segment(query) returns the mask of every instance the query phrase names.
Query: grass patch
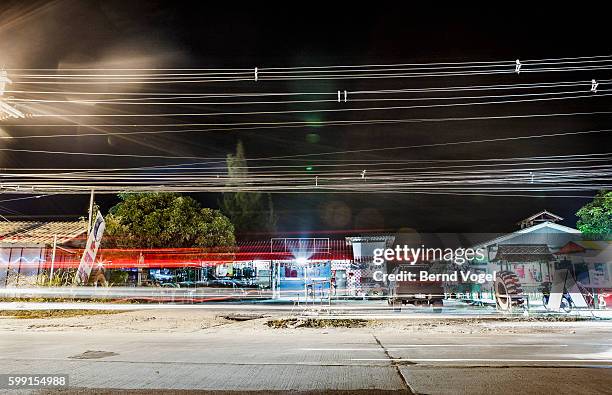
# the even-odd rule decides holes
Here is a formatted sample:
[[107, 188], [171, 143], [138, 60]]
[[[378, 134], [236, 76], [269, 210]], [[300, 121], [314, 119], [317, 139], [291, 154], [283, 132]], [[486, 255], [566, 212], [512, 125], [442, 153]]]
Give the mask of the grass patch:
[[361, 328], [367, 325], [368, 321], [363, 319], [316, 319], [312, 318], [306, 319], [288, 318], [290, 319], [280, 319], [267, 321], [266, 325], [272, 328], [280, 329], [287, 328], [328, 328], [332, 327], [345, 328]]
[[505, 318], [505, 321], [522, 322], [571, 322], [586, 321], [593, 320], [593, 317], [583, 316], [578, 316], [569, 314], [559, 313], [548, 313], [541, 315], [533, 315], [525, 317], [509, 317]]
[[157, 303], [159, 302], [140, 298], [122, 298], [118, 299], [106, 298], [76, 298], [54, 297], [30, 297], [27, 296], [23, 297], [6, 297], [0, 298], [0, 302], [21, 302], [44, 303], [50, 302], [61, 303], [109, 303], [132, 304], [153, 303]]
[[118, 314], [126, 311], [112, 310], [86, 310], [72, 309], [70, 310], [14, 310], [8, 311], [6, 310], [0, 311], [0, 316], [4, 316], [22, 319], [60, 318], [65, 318], [81, 316]]

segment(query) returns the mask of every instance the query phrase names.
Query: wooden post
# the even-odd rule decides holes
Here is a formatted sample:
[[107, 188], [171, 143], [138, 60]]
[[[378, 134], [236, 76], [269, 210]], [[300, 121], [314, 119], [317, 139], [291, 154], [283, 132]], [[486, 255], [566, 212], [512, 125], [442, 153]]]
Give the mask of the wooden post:
[[49, 277], [49, 284], [50, 286], [53, 278], [54, 264], [56, 255], [57, 239], [57, 235], [54, 235], [53, 247], [52, 252], [51, 265]]
[[90, 198], [88, 214], [87, 233], [87, 235], [89, 235], [91, 227], [93, 214], [94, 198], [94, 190], [92, 189], [90, 194]]

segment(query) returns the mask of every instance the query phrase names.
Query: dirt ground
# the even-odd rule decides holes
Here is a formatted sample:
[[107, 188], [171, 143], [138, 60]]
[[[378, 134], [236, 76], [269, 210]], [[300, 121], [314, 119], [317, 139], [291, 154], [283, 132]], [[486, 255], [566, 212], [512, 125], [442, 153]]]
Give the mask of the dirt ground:
[[164, 309], [160, 310], [141, 310], [120, 312], [112, 315], [102, 314], [67, 317], [55, 317], [28, 319], [5, 316], [0, 317], [0, 330], [13, 331], [29, 330], [34, 331], [63, 331], [88, 330], [134, 332], [191, 332], [212, 327], [235, 322], [221, 317], [218, 313], [200, 310], [175, 310]]
[[[383, 330], [410, 332], [478, 334], [478, 333], [499, 333], [510, 334], [546, 332], [551, 333], [570, 333], [578, 328], [597, 325], [597, 321], [582, 321], [524, 318], [446, 318], [416, 319], [408, 316], [404, 319], [352, 320], [343, 320], [340, 325], [322, 316], [319, 320], [312, 317], [299, 319], [286, 315], [223, 313], [216, 311], [195, 309], [191, 310], [179, 309], [156, 309], [154, 310], [136, 310], [106, 314], [101, 314], [36, 318], [17, 318], [6, 315], [0, 316], [0, 330], [9, 331], [66, 331], [93, 330], [105, 332], [169, 332], [182, 333], [202, 331], [221, 326], [225, 329], [271, 331], [311, 331], [316, 330], [353, 331], [376, 331]], [[286, 319], [287, 324], [279, 325], [273, 324]]]

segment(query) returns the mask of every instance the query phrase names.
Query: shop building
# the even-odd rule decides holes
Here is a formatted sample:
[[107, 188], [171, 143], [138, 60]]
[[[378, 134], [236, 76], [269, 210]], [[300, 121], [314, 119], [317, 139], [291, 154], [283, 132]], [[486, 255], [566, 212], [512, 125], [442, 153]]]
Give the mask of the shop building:
[[[270, 291], [274, 298], [289, 298], [317, 290], [326, 293], [332, 292], [337, 296], [362, 296], [382, 291], [383, 284], [373, 281], [373, 271], [382, 267], [373, 265], [373, 249], [388, 247], [394, 238], [387, 236], [369, 236], [339, 239], [319, 238], [275, 238], [265, 241], [242, 242], [228, 251], [204, 251], [200, 249], [128, 250], [101, 250], [101, 259], [106, 269], [126, 271], [130, 273], [129, 282], [135, 285], [146, 285], [135, 279], [147, 277], [150, 283], [171, 287], [215, 287], [248, 288]], [[135, 272], [147, 270], [147, 274], [136, 277]], [[382, 270], [387, 270], [383, 264]]]
[[[581, 239], [581, 234], [579, 230], [556, 223], [564, 218], [548, 212], [543, 211], [519, 222], [520, 230], [477, 244], [474, 248], [484, 248], [486, 258], [477, 262], [472, 262], [471, 266], [478, 272], [491, 273], [503, 271], [509, 271], [515, 273], [520, 281], [524, 292], [533, 299], [541, 299], [541, 291], [542, 283], [552, 282], [558, 259], [556, 255], [568, 242]], [[493, 298], [493, 283], [483, 285], [472, 285], [478, 288], [469, 290], [473, 294], [479, 294], [486, 298]]]
[[559, 267], [568, 269], [574, 278], [593, 293], [606, 293], [612, 291], [612, 241], [608, 240], [573, 240], [564, 245], [556, 254]]
[[85, 221], [56, 221], [48, 222], [26, 221], [0, 222], [0, 287], [8, 287], [36, 285], [58, 273], [63, 269], [70, 266], [75, 260], [78, 262], [85, 241], [87, 229]]

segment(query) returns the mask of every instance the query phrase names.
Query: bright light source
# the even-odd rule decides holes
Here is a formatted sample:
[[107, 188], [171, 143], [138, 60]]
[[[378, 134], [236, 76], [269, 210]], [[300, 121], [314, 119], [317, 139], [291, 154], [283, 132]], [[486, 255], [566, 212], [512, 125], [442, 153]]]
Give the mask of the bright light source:
[[296, 259], [296, 263], [299, 264], [306, 264], [308, 261], [308, 259], [304, 257], [297, 257]]
[[[4, 114], [8, 115], [8, 117], [21, 118], [25, 118], [25, 114], [24, 114], [16, 108], [12, 107], [5, 103], [1, 101], [0, 102], [0, 115]], [[1, 117], [4, 118], [2, 119], [7, 118], [6, 116]]]
[[[0, 120], [5, 119], [9, 117], [19, 118], [23, 118], [26, 116], [22, 112], [2, 101], [0, 101]], [[0, 73], [0, 97], [4, 94], [6, 83], [13, 83], [8, 77], [7, 72], [3, 69]]]
[[0, 96], [3, 95], [7, 83], [12, 83], [12, 82], [8, 77], [6, 70], [2, 70], [1, 72], [0, 70]]

